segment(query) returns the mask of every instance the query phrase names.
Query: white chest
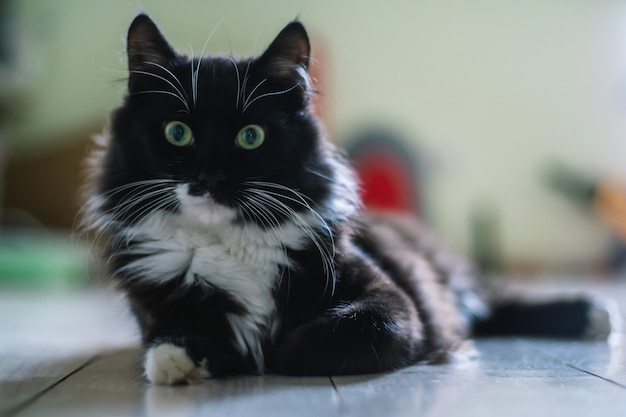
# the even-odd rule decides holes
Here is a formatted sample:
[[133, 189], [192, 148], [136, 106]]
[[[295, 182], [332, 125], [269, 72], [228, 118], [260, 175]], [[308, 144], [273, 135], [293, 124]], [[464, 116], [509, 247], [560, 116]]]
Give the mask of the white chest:
[[142, 256], [122, 268], [127, 273], [143, 283], [152, 282], [156, 284], [163, 283], [184, 276], [184, 285], [204, 285], [216, 287], [228, 293], [247, 310], [245, 315], [228, 315], [240, 352], [252, 354], [261, 369], [263, 363], [261, 342], [268, 335], [275, 312], [273, 292], [279, 280], [281, 268], [289, 263], [285, 248], [298, 248], [306, 238], [306, 233], [296, 225], [284, 225], [280, 231], [265, 230], [255, 226], [235, 226], [231, 224], [217, 226], [178, 224], [161, 214], [156, 214], [127, 231], [128, 237], [139, 242], [130, 249], [130, 253]]

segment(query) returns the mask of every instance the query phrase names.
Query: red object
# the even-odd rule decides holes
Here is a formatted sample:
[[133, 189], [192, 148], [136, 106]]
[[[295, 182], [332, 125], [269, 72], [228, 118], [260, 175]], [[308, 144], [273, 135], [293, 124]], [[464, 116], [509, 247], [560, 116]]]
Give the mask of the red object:
[[361, 183], [361, 194], [363, 202], [366, 208], [374, 210], [413, 213], [418, 213], [417, 184], [412, 174], [411, 167], [407, 167], [406, 161], [393, 154], [380, 149], [372, 151], [360, 155], [353, 161], [356, 171]]

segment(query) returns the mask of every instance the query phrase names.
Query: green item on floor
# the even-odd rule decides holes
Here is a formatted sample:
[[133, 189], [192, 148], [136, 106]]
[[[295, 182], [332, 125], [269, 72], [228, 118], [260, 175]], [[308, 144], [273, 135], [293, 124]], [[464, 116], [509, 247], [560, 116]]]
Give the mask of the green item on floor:
[[87, 282], [88, 272], [87, 249], [83, 242], [73, 242], [71, 236], [63, 234], [48, 233], [18, 232], [0, 233], [0, 288], [23, 289], [56, 289], [75, 288], [83, 285]]

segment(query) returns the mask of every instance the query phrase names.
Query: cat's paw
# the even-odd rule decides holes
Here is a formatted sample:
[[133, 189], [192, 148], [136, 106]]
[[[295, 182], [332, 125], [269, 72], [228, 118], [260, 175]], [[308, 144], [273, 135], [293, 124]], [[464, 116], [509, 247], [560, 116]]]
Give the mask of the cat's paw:
[[149, 348], [145, 357], [144, 368], [147, 379], [152, 383], [158, 385], [193, 384], [198, 383], [203, 379], [209, 378], [211, 375], [207, 368], [205, 360], [198, 367], [188, 355], [184, 348], [168, 343], [164, 343]]

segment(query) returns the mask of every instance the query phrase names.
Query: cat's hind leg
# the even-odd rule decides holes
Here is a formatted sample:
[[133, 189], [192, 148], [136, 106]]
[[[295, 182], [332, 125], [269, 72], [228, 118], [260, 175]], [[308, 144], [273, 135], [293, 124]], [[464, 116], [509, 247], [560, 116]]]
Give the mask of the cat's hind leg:
[[369, 292], [369, 296], [358, 300], [338, 303], [335, 307], [328, 309], [311, 321], [288, 332], [278, 344], [273, 356], [272, 371], [292, 375], [329, 375], [373, 373], [402, 367], [414, 362], [418, 359], [421, 352], [422, 328], [415, 308], [407, 297], [399, 291], [378, 290]]

